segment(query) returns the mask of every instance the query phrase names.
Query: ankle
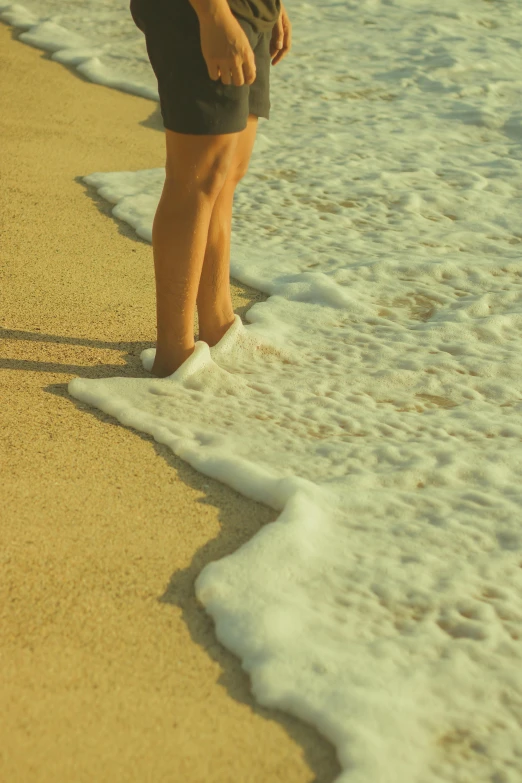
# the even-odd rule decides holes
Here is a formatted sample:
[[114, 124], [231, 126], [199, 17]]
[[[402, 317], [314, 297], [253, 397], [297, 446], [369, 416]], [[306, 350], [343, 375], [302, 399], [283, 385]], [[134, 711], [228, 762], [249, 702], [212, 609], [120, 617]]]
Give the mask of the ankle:
[[209, 306], [200, 302], [197, 306], [200, 330], [210, 330], [224, 326], [233, 322], [235, 316], [233, 307], [231, 302], [218, 305], [213, 301]]
[[211, 347], [221, 340], [222, 338], [234, 322], [235, 316], [233, 312], [229, 317], [217, 317], [211, 321], [200, 322], [199, 327], [199, 339], [205, 342]]

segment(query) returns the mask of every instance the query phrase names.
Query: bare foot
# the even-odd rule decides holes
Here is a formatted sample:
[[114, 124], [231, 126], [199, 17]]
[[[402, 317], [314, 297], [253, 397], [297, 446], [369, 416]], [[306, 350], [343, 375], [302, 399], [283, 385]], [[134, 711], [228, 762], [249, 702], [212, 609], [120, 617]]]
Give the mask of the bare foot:
[[233, 317], [232, 320], [224, 325], [214, 329], [206, 331], [200, 328], [199, 336], [199, 340], [206, 342], [210, 347], [215, 346], [222, 338], [228, 330], [233, 324], [235, 319]]
[[150, 372], [157, 377], [164, 378], [173, 374], [189, 357], [193, 353], [195, 346], [191, 347], [193, 348], [188, 349], [182, 354], [175, 357], [163, 358], [156, 353], [153, 365]]

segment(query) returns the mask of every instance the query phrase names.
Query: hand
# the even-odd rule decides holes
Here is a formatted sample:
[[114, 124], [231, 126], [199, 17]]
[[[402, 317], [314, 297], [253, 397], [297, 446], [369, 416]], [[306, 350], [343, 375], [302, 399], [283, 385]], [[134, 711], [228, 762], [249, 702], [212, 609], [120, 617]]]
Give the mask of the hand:
[[270, 56], [276, 55], [272, 61], [272, 65], [276, 65], [291, 49], [292, 33], [292, 26], [285, 9], [282, 2], [279, 17], [277, 23], [273, 26], [272, 36], [270, 44]]
[[230, 11], [213, 15], [199, 15], [201, 48], [211, 80], [217, 81], [220, 77], [223, 84], [228, 85], [232, 83], [236, 86], [250, 85], [255, 81], [256, 75], [255, 57], [252, 48], [246, 35], [237, 20]]

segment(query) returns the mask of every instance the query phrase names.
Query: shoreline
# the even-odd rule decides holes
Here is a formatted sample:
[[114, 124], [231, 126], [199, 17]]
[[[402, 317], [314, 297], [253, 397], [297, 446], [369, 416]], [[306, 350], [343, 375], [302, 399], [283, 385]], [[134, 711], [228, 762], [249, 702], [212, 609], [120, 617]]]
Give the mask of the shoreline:
[[[212, 621], [195, 599], [193, 582], [206, 563], [232, 553], [278, 513], [197, 472], [152, 438], [70, 397], [66, 386], [73, 377], [144, 376], [139, 353], [155, 341], [155, 301], [152, 247], [111, 214], [112, 207], [80, 179], [93, 172], [145, 169], [164, 166], [164, 135], [158, 103], [89, 82], [78, 71], [51, 60], [51, 54], [16, 40], [22, 31], [1, 22], [2, 118], [2, 305], [0, 316], [3, 448], [0, 454], [3, 492], [4, 574], [1, 698], [5, 707], [0, 725], [5, 751], [0, 756], [0, 778], [11, 783], [154, 781], [329, 783], [341, 772], [332, 745], [309, 726], [289, 715], [257, 705], [239, 660], [217, 642]], [[240, 315], [267, 296], [232, 280], [233, 307]]]

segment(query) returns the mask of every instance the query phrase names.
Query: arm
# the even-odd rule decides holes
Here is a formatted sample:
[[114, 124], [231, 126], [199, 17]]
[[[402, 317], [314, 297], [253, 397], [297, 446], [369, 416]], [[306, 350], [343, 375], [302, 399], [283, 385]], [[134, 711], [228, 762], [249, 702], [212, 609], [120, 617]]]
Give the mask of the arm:
[[199, 19], [201, 49], [210, 77], [214, 82], [221, 78], [222, 84], [240, 86], [246, 84], [250, 85], [255, 81], [256, 75], [255, 57], [250, 43], [246, 34], [233, 14], [227, 0], [189, 0]]
[[209, 16], [214, 17], [217, 15], [224, 13], [231, 13], [227, 0], [189, 0], [189, 1], [199, 18]]

